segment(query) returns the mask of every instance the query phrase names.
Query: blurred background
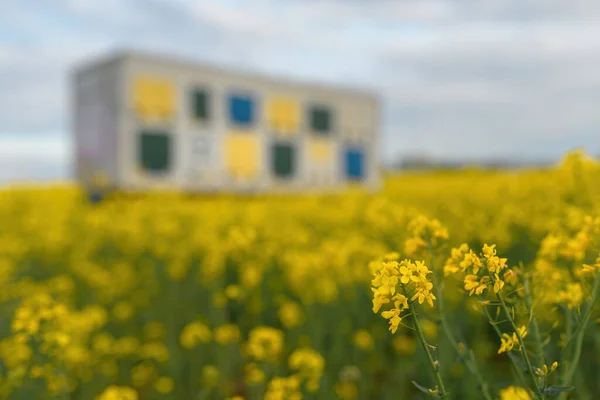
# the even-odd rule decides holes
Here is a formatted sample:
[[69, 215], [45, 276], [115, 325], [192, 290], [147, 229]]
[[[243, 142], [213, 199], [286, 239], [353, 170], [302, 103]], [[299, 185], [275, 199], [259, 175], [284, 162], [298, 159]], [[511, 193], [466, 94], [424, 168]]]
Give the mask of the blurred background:
[[[600, 294], [600, 163], [586, 155], [599, 155], [600, 99], [600, 2], [588, 0], [386, 1], [214, 0], [0, 0], [0, 299], [0, 399], [67, 398], [73, 400], [260, 399], [365, 400], [420, 399], [443, 390], [442, 377], [453, 399], [534, 400], [575, 385], [573, 399], [600, 399], [600, 330], [593, 312]], [[168, 180], [172, 145], [158, 129], [188, 132], [163, 116], [188, 124], [190, 116], [172, 106], [193, 82], [194, 113], [203, 133], [226, 126], [220, 110], [212, 120], [209, 98], [231, 106], [234, 151], [226, 153], [240, 179], [260, 175], [255, 153], [241, 136], [256, 132], [255, 150], [272, 131], [250, 126], [254, 85], [249, 79], [226, 104], [223, 87], [235, 86], [225, 79], [205, 82], [187, 70], [172, 78], [178, 88], [144, 77], [131, 86], [105, 84], [105, 74], [78, 75], [76, 90], [71, 74], [76, 65], [120, 51], [145, 52], [272, 78], [364, 89], [377, 95], [381, 109], [381, 142], [368, 141], [378, 124], [369, 111], [376, 102], [299, 91], [296, 100], [282, 107], [299, 130], [284, 121], [286, 133], [313, 133], [337, 140], [340, 131], [362, 132], [346, 142], [346, 179], [377, 183], [379, 172], [373, 165], [373, 142], [383, 170], [403, 172], [382, 174], [380, 190], [373, 192], [356, 187], [324, 195], [311, 195], [197, 196], [172, 192], [135, 195], [117, 194], [90, 205], [78, 184], [38, 184], [73, 180], [86, 153], [111, 167], [125, 165], [126, 172]], [[423, 304], [402, 323], [422, 322], [422, 334], [403, 324], [394, 335], [387, 329], [401, 318], [394, 310], [373, 308], [373, 277], [388, 267], [382, 260], [400, 257], [428, 263], [435, 286], [420, 276], [401, 287], [409, 297], [433, 285], [436, 305]], [[94, 107], [94, 92], [134, 94], [122, 120], [121, 141], [106, 139], [118, 130], [100, 122], [111, 102]], [[473, 267], [464, 277], [464, 263], [493, 243], [509, 269]], [[522, 356], [531, 353], [537, 377], [525, 381], [514, 330], [532, 326]], [[75, 121], [82, 133], [75, 142], [71, 131], [73, 91], [96, 119]], [[274, 158], [274, 174], [283, 180], [294, 174], [292, 145], [285, 143], [281, 164]], [[137, 153], [132, 150], [134, 116], [145, 123]], [[135, 60], [123, 70], [159, 75], [169, 68], [160, 63], [134, 71]], [[339, 111], [357, 125], [331, 128], [330, 117]], [[501, 317], [494, 292], [505, 294], [513, 310]], [[482, 297], [465, 296], [465, 288], [485, 273], [478, 287]], [[93, 201], [102, 198], [100, 183], [87, 193]], [[300, 122], [300, 108], [289, 104], [302, 104], [312, 123]], [[504, 172], [497, 167], [548, 166]], [[120, 150], [97, 156], [109, 145]], [[267, 97], [279, 90], [265, 84]], [[330, 164], [334, 151], [322, 151]], [[197, 142], [202, 155], [208, 140]], [[158, 109], [158, 119], [143, 119]], [[428, 174], [405, 171], [430, 168]]]
[[0, 5], [0, 182], [67, 179], [73, 176], [72, 138], [69, 129], [69, 69], [78, 62], [118, 49], [148, 50], [261, 74], [369, 88], [382, 98], [382, 161], [387, 169], [438, 164], [453, 166], [469, 163], [498, 164], [543, 164], [557, 160], [565, 151], [578, 146], [597, 154], [600, 117], [597, 108], [600, 98], [600, 6], [594, 1], [529, 0], [451, 1], [257, 1], [111, 0], [96, 2], [77, 0], [4, 0]]

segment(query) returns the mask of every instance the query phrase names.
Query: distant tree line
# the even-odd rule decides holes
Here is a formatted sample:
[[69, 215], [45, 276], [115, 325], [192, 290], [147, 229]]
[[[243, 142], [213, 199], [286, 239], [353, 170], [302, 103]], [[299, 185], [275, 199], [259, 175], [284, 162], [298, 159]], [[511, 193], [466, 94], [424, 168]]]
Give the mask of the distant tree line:
[[409, 154], [397, 158], [395, 162], [388, 164], [386, 169], [391, 170], [453, 170], [474, 167], [486, 169], [511, 169], [523, 167], [545, 167], [554, 163], [551, 161], [542, 161], [520, 160], [518, 158], [510, 159], [509, 158], [503, 159], [498, 158], [494, 159], [471, 159], [467, 158], [460, 160], [443, 159], [425, 155], [419, 155]]

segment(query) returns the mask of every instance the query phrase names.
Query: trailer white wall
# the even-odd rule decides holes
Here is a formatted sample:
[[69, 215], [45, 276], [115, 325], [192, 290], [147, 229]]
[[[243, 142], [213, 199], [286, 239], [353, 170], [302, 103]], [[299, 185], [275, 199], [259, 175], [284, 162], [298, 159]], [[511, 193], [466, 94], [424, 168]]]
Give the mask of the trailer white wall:
[[[379, 102], [374, 96], [355, 90], [292, 82], [238, 73], [159, 56], [135, 53], [123, 53], [102, 62], [92, 63], [78, 70], [75, 76], [74, 113], [78, 176], [85, 184], [99, 171], [110, 179], [110, 185], [121, 190], [144, 190], [157, 186], [194, 191], [271, 191], [339, 188], [354, 180], [348, 162], [362, 166], [360, 183], [374, 188], [379, 185]], [[159, 172], [142, 168], [140, 162], [141, 135], [144, 131], [147, 143], [155, 132], [165, 132], [169, 138], [164, 142], [168, 149], [169, 168]], [[249, 127], [239, 128], [231, 119], [231, 105], [229, 97], [233, 92], [252, 99], [255, 119]], [[166, 113], [151, 118], [140, 114], [140, 80], [157, 83], [165, 94], [149, 105], [164, 109]], [[293, 133], [275, 128], [270, 113], [273, 99], [290, 99], [280, 102], [299, 114], [298, 126]], [[207, 90], [210, 116], [206, 121], [195, 118], [191, 95], [193, 88]], [[329, 110], [329, 130], [324, 134], [317, 134], [311, 127], [308, 112], [312, 106]], [[291, 178], [281, 178], [281, 173], [275, 173], [273, 156], [277, 152], [292, 158], [294, 171]], [[159, 104], [163, 98], [171, 98], [173, 105]]]

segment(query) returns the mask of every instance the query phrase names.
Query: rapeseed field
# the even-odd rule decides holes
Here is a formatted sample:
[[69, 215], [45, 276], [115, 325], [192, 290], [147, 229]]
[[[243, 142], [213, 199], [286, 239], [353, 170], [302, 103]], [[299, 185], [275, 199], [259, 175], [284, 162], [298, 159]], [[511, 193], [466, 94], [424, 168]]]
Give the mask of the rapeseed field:
[[76, 185], [7, 188], [0, 191], [0, 399], [95, 399], [99, 400], [222, 399], [497, 399], [600, 399], [600, 334], [597, 301], [600, 289], [600, 164], [575, 151], [554, 167], [540, 170], [488, 171], [474, 169], [389, 175], [379, 193], [367, 193], [355, 188], [341, 194], [290, 196], [195, 196], [173, 193], [114, 195], [99, 204], [89, 204]]

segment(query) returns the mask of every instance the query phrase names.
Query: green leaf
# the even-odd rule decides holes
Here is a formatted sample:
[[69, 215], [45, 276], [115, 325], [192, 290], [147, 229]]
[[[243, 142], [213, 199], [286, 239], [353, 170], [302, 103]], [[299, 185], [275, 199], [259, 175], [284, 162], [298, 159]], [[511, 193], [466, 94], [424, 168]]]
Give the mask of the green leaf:
[[414, 381], [412, 381], [413, 385], [418, 389], [427, 395], [431, 397], [440, 399], [441, 397], [441, 396], [431, 393], [429, 389], [421, 385]]
[[545, 396], [554, 397], [558, 396], [559, 394], [564, 392], [568, 392], [574, 389], [574, 387], [572, 386], [555, 386], [553, 385], [546, 388], [543, 393]]

